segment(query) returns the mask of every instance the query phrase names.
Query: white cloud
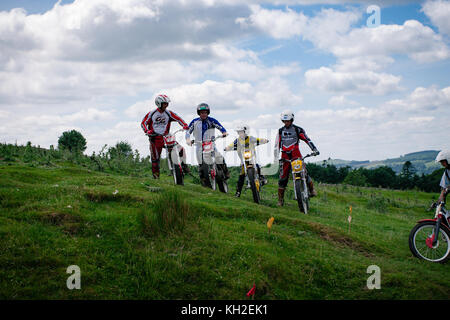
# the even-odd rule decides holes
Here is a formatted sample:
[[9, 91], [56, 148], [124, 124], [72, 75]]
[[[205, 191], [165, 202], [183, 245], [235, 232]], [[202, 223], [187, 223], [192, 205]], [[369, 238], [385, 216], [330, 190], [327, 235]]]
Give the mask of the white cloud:
[[309, 87], [331, 92], [350, 93], [356, 94], [361, 93], [379, 95], [383, 95], [400, 90], [399, 83], [401, 78], [399, 77], [384, 73], [376, 73], [372, 71], [361, 71], [345, 72], [335, 71], [327, 67], [321, 67], [317, 69], [308, 70], [305, 74], [306, 82]]
[[440, 35], [435, 33], [432, 29], [415, 20], [408, 20], [402, 25], [381, 25], [375, 28], [368, 28], [364, 27], [351, 30], [349, 33], [330, 42], [327, 47], [333, 54], [340, 58], [378, 55], [379, 56], [388, 56], [396, 54], [404, 54], [421, 63], [442, 60], [450, 57], [450, 51]]
[[335, 106], [339, 107], [344, 106], [358, 106], [360, 105], [358, 102], [347, 99], [345, 96], [341, 95], [339, 96], [333, 96], [329, 99], [328, 104], [331, 106]]
[[[195, 113], [195, 108], [200, 102], [207, 102], [216, 114], [233, 113], [254, 109], [260, 112], [268, 108], [273, 108], [283, 104], [286, 107], [299, 105], [302, 101], [302, 97], [291, 92], [289, 87], [286, 81], [280, 78], [275, 77], [269, 79], [260, 81], [253, 84], [249, 82], [239, 82], [232, 80], [228, 80], [223, 82], [208, 80], [201, 83], [183, 85], [169, 89], [164, 90], [164, 94], [166, 94], [170, 97], [171, 101], [170, 107], [176, 108], [176, 112], [190, 114]], [[154, 99], [142, 101], [136, 103], [125, 110], [125, 114], [130, 117], [143, 117], [145, 113], [154, 108]]]
[[407, 98], [403, 99], [398, 99], [392, 100], [387, 103], [391, 110], [400, 110], [406, 112], [414, 112], [418, 113], [429, 112], [438, 112], [448, 110], [448, 106], [450, 105], [450, 86], [442, 89], [437, 88], [437, 86], [432, 86], [428, 88], [420, 87], [416, 88]]
[[239, 18], [235, 20], [245, 29], [251, 26], [263, 30], [273, 37], [279, 39], [285, 39], [301, 35], [304, 31], [308, 19], [302, 12], [298, 13], [288, 8], [284, 11], [280, 10], [270, 10], [261, 8], [259, 5], [251, 5], [252, 14], [247, 18]]
[[450, 1], [445, 1], [440, 0], [436, 1], [425, 1], [422, 7], [422, 11], [429, 17], [434, 25], [438, 27], [440, 32], [447, 35], [450, 35]]

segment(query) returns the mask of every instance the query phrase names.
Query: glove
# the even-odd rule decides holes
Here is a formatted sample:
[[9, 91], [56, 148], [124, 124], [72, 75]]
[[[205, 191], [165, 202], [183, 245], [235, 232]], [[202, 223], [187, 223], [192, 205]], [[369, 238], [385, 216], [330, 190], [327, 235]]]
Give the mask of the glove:
[[313, 156], [316, 156], [320, 154], [320, 152], [316, 149], [314, 150], [313, 151]]
[[186, 140], [186, 144], [189, 146], [192, 146], [192, 140], [188, 139], [190, 140]]
[[154, 134], [154, 131], [152, 130], [148, 130], [148, 132], [147, 130], [145, 134], [148, 136], [150, 136]]
[[186, 125], [184, 126], [183, 127], [184, 130], [189, 130], [189, 126]]
[[221, 135], [224, 137], [228, 136], [228, 134], [229, 133], [225, 132]]

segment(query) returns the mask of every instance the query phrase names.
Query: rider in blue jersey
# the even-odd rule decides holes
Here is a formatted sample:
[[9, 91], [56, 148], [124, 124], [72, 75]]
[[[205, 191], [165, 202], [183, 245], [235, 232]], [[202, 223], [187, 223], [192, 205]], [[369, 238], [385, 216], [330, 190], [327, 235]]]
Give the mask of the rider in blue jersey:
[[[190, 146], [192, 145], [191, 134], [196, 143], [196, 155], [199, 166], [203, 163], [202, 152], [202, 142], [209, 141], [215, 137], [215, 129], [219, 130], [225, 138], [228, 134], [226, 130], [215, 118], [209, 117], [210, 111], [209, 105], [205, 103], [202, 103], [197, 106], [197, 114], [200, 116], [190, 121], [189, 128], [186, 133], [186, 143]], [[227, 167], [224, 159], [222, 155], [216, 149], [214, 149], [217, 166], [222, 167], [226, 179], [229, 179], [230, 175], [229, 171]], [[200, 177], [203, 181], [206, 177]]]

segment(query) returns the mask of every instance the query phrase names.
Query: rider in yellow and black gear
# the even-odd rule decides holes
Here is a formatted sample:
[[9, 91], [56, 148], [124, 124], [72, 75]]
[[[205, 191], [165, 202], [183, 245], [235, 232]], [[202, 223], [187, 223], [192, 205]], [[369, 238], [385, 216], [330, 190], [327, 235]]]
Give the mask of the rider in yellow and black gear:
[[[239, 137], [224, 149], [224, 151], [237, 151], [239, 156], [241, 160], [241, 172], [237, 184], [237, 188], [235, 196], [239, 198], [244, 184], [245, 178], [245, 171], [243, 161], [244, 163], [243, 155], [245, 150], [251, 150], [252, 154], [256, 155], [255, 147], [261, 144], [269, 143], [269, 139], [259, 138], [253, 137], [248, 135], [249, 131], [249, 125], [240, 125], [236, 130], [239, 136]], [[261, 171], [260, 167], [256, 162], [256, 165], [259, 177], [260, 177], [261, 185], [267, 184], [267, 179], [261, 175]]]

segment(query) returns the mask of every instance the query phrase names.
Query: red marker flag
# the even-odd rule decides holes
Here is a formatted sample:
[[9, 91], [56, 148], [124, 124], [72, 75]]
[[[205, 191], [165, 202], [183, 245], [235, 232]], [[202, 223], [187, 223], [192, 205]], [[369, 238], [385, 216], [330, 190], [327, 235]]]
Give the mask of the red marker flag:
[[255, 283], [253, 286], [247, 294], [247, 297], [254, 296], [256, 288], [256, 287]]

